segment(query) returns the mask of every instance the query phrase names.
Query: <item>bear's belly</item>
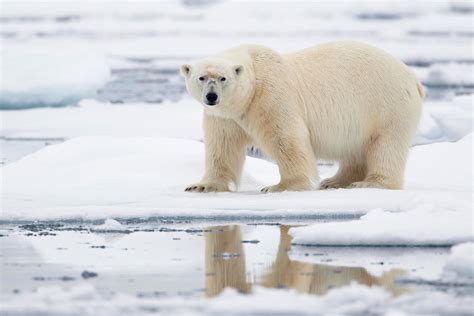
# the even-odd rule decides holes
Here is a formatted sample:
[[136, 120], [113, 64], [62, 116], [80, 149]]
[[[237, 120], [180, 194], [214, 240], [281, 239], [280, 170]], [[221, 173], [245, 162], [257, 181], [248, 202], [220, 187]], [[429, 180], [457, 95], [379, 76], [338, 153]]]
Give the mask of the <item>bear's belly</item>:
[[322, 110], [316, 106], [307, 110], [306, 122], [308, 129], [312, 148], [316, 157], [321, 159], [338, 160], [352, 156], [360, 156], [364, 150], [367, 141], [373, 132], [377, 123], [375, 119], [367, 115], [361, 115], [361, 109], [347, 108], [343, 111]]

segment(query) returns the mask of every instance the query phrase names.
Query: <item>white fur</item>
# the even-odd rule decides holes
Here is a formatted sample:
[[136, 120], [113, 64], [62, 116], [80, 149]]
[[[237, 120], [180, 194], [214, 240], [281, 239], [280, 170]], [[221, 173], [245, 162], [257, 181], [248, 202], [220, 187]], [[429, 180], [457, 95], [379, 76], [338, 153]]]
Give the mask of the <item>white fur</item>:
[[279, 167], [281, 182], [261, 190], [265, 192], [312, 189], [317, 181], [316, 159], [334, 160], [340, 162], [340, 169], [334, 177], [321, 182], [320, 188], [361, 187], [372, 187], [396, 189], [402, 188], [406, 158], [419, 121], [424, 89], [407, 66], [384, 51], [365, 44], [345, 41], [324, 44], [289, 54], [282, 55], [268, 48], [254, 45], [239, 46], [198, 62], [193, 65], [183, 65], [182, 70], [189, 93], [202, 104], [204, 87], [197, 78], [204, 74], [210, 78], [226, 77], [226, 83], [216, 85], [219, 95], [219, 103], [214, 106], [204, 106], [204, 124], [206, 155], [206, 172], [200, 183], [188, 187], [186, 191], [227, 191], [231, 182], [238, 184], [244, 162], [246, 145], [253, 144], [261, 148], [275, 160]]

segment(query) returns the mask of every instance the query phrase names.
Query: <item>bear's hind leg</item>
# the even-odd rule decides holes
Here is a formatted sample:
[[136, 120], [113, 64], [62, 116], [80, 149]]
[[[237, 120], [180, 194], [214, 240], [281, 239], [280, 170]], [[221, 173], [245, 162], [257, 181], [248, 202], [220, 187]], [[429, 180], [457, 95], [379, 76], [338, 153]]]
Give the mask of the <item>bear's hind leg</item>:
[[260, 191], [266, 193], [288, 191], [301, 191], [312, 190], [315, 186], [317, 175], [317, 164], [308, 139], [303, 138], [299, 140], [290, 138], [281, 138], [274, 142], [280, 145], [276, 148], [273, 148], [273, 151], [269, 151], [278, 164], [281, 179], [279, 183], [275, 185], [265, 187]]
[[410, 146], [410, 141], [406, 141], [411, 137], [403, 137], [407, 135], [393, 133], [372, 137], [366, 148], [366, 154], [367, 174], [363, 181], [353, 182], [348, 188], [372, 188], [395, 189], [401, 189], [403, 185], [404, 172], [408, 153]]
[[341, 162], [339, 168], [338, 172], [332, 177], [321, 181], [319, 188], [320, 190], [331, 189], [344, 188], [351, 184], [351, 183], [364, 180], [366, 173], [366, 168], [364, 164], [358, 161], [347, 160]]

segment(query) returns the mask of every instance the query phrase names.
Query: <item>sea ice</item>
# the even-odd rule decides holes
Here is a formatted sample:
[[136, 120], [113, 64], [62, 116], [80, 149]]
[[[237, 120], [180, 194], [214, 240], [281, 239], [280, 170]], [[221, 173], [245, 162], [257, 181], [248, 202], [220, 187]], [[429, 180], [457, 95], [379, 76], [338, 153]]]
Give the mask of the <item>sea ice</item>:
[[21, 313], [28, 314], [48, 313], [57, 314], [73, 311], [79, 315], [132, 315], [153, 311], [154, 315], [184, 314], [191, 315], [219, 315], [231, 312], [232, 315], [271, 314], [314, 315], [315, 311], [329, 311], [333, 314], [381, 314], [390, 313], [390, 315], [417, 314], [471, 314], [472, 298], [466, 297], [454, 297], [442, 292], [419, 291], [409, 295], [402, 295], [398, 297], [391, 297], [388, 292], [378, 287], [369, 287], [355, 284], [329, 291], [327, 295], [320, 297], [304, 294], [300, 294], [295, 291], [257, 287], [253, 289], [253, 295], [242, 294], [232, 289], [227, 289], [213, 299], [169, 296], [154, 298], [139, 298], [135, 296], [119, 293], [106, 298], [92, 284], [83, 284], [65, 290], [59, 286], [40, 287], [35, 291], [14, 295], [0, 304], [0, 311], [7, 314]]
[[95, 54], [89, 50], [72, 43], [64, 45], [46, 46], [36, 45], [29, 43], [21, 45], [9, 45], [4, 43], [1, 51], [0, 68], [2, 72], [0, 79], [0, 109], [17, 109], [39, 107], [55, 107], [73, 104], [84, 98], [95, 96], [98, 89], [109, 79], [110, 71], [103, 56], [99, 54]]
[[[323, 216], [360, 215], [375, 209], [401, 213], [370, 213], [361, 224], [377, 215], [386, 220], [425, 220], [426, 216], [439, 215], [438, 222], [447, 217], [459, 233], [465, 232], [462, 228], [472, 216], [470, 212], [472, 180], [471, 162], [472, 134], [455, 143], [440, 143], [418, 146], [412, 149], [407, 166], [405, 190], [384, 190], [370, 189], [313, 191], [305, 192], [285, 192], [277, 194], [262, 194], [258, 191], [264, 186], [278, 182], [279, 178], [277, 166], [270, 162], [248, 156], [239, 192], [202, 194], [183, 192], [186, 186], [199, 180], [202, 175], [204, 166], [204, 156], [203, 143], [191, 140], [154, 137], [79, 137], [58, 145], [52, 145], [1, 168], [3, 200], [1, 217], [5, 220], [18, 219], [91, 218], [114, 218], [142, 216], [236, 216], [240, 218], [278, 216]], [[424, 242], [449, 243], [456, 241], [450, 234], [439, 233], [447, 239], [443, 241], [426, 235]], [[423, 228], [423, 223], [407, 224], [406, 229], [412, 231], [420, 227], [428, 234], [430, 227]], [[322, 177], [330, 176], [335, 168], [321, 168]], [[373, 232], [379, 233], [375, 226]], [[419, 207], [424, 205], [436, 207]]]

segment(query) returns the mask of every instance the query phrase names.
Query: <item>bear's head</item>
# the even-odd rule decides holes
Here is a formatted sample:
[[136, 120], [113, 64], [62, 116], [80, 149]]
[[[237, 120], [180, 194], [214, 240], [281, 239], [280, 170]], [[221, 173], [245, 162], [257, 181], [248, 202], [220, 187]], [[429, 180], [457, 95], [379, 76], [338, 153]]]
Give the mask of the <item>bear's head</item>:
[[200, 60], [194, 64], [185, 64], [181, 66], [181, 73], [185, 79], [187, 89], [190, 95], [203, 105], [207, 113], [231, 118], [243, 114], [253, 94], [253, 82], [248, 68], [241, 64], [236, 64], [226, 59], [212, 58]]

